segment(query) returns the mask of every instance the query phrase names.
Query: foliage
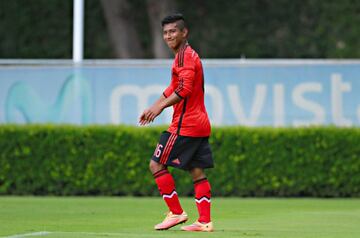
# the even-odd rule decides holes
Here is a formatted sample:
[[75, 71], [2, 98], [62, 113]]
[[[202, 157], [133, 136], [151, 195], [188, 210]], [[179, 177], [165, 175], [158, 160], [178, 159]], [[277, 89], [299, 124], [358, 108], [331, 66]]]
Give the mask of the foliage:
[[[75, 195], [157, 195], [158, 192], [148, 168], [148, 163], [163, 128], [154, 127], [144, 128], [121, 126], [87, 126], [83, 127], [66, 125], [61, 126], [49, 125], [1, 125], [0, 130], [0, 194]], [[210, 141], [217, 166], [207, 172], [212, 185], [213, 194], [223, 196], [286, 196], [355, 197], [360, 195], [360, 146], [360, 129], [356, 128], [317, 127], [311, 128], [260, 128], [227, 127], [223, 128], [214, 128]], [[193, 193], [191, 178], [186, 172], [172, 169], [179, 193], [189, 195]]]
[[[360, 58], [360, 27], [359, 1], [349, 0], [338, 1], [334, 0], [325, 1], [301, 0], [288, 1], [284, 0], [256, 0], [238, 1], [234, 0], [222, 1], [218, 0], [208, 1], [199, 0], [189, 1], [176, 0], [179, 12], [183, 12], [188, 21], [191, 30], [190, 42], [205, 58], [237, 58], [241, 57], [254, 58]], [[57, 0], [49, 1], [43, 0], [31, 1], [13, 0], [1, 2], [0, 13], [0, 33], [2, 37], [0, 44], [0, 58], [71, 58], [72, 36], [72, 1]], [[85, 58], [113, 58], [101, 5], [99, 0], [85, 0]], [[143, 48], [146, 56], [151, 58], [151, 40], [146, 8], [146, 1], [136, 0], [131, 2]]]

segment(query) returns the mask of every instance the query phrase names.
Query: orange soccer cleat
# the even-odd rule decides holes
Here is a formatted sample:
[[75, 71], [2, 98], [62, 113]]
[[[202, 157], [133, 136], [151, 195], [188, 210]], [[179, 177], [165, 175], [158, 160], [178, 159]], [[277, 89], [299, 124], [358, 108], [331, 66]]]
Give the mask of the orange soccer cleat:
[[154, 226], [155, 230], [166, 230], [172, 227], [185, 222], [188, 220], [188, 217], [186, 213], [184, 212], [181, 214], [173, 214], [170, 210], [167, 214], [167, 215], [163, 221], [163, 222], [160, 223]]
[[206, 223], [204, 224], [197, 221], [190, 225], [181, 227], [182, 230], [185, 231], [193, 231], [212, 232], [214, 230], [212, 222]]

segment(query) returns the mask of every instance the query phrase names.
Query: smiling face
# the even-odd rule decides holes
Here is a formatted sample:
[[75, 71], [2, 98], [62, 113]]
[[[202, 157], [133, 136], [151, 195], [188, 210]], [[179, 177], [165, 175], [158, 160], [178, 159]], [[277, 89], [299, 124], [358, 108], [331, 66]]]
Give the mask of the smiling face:
[[174, 53], [177, 53], [181, 46], [186, 43], [187, 39], [188, 32], [187, 28], [184, 28], [180, 29], [177, 21], [173, 23], [169, 23], [164, 25], [163, 28], [163, 38], [166, 43], [167, 43], [168, 47], [174, 51]]

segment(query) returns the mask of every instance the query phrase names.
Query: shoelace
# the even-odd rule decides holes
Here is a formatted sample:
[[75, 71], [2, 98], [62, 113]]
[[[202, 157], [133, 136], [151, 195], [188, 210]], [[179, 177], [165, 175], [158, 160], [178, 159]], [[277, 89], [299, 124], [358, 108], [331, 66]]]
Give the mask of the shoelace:
[[171, 211], [168, 212], [163, 214], [167, 216], [165, 218], [164, 221], [169, 218], [173, 215]]
[[198, 227], [202, 227], [207, 225], [205, 224], [200, 223], [194, 222], [196, 223], [191, 224], [191, 226]]

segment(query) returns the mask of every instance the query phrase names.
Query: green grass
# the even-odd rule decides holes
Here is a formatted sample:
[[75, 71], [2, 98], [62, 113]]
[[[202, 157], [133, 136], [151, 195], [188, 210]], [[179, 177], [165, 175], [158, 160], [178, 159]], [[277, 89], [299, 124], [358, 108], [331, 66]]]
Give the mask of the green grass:
[[[43, 237], [48, 238], [61, 237], [65, 238], [76, 237], [130, 237], [154, 238], [169, 237], [206, 237], [227, 238], [231, 237], [264, 238], [356, 238], [360, 237], [360, 199], [255, 199], [233, 198], [212, 198], [213, 209], [212, 214], [216, 231], [212, 233], [189, 233], [180, 231], [179, 226], [167, 231], [153, 231], [154, 224], [162, 220], [166, 208], [161, 198], [103, 197], [0, 197], [0, 236], [5, 237], [11, 236], [16, 237]], [[197, 218], [197, 212], [194, 201], [190, 198], [181, 198], [183, 206], [190, 216], [190, 223]], [[29, 234], [41, 231], [50, 232], [37, 235]], [[27, 234], [32, 236], [22, 236], [18, 234]]]

